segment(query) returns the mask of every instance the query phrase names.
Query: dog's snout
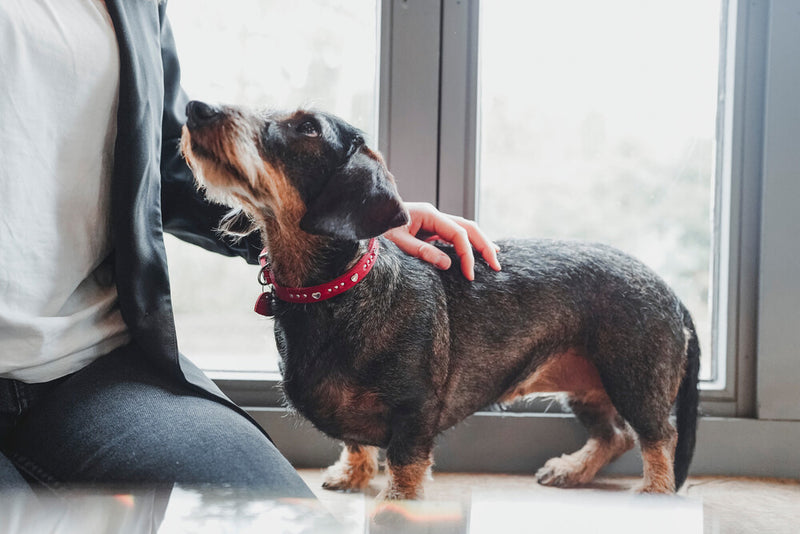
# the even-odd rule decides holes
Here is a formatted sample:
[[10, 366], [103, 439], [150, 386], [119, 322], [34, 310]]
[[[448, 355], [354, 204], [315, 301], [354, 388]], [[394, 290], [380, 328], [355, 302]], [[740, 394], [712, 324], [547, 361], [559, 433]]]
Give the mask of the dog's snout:
[[408, 223], [410, 219], [408, 214], [406, 210], [402, 209], [396, 214], [388, 224], [390, 228], [398, 227], [404, 225]]
[[219, 109], [200, 101], [190, 101], [187, 105], [186, 109], [187, 121], [187, 126], [190, 128], [200, 127], [214, 121], [221, 113]]

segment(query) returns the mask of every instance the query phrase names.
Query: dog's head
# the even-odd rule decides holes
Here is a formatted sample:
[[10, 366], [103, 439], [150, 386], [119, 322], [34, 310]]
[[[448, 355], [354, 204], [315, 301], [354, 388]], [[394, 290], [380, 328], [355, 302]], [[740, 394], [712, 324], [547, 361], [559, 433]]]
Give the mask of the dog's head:
[[187, 105], [187, 121], [181, 143], [182, 150], [199, 183], [210, 200], [241, 209], [256, 220], [267, 217], [298, 219], [300, 228], [307, 233], [345, 239], [363, 239], [379, 235], [389, 229], [406, 223], [408, 218], [392, 177], [379, 154], [366, 147], [361, 132], [341, 119], [325, 113], [301, 110], [289, 114], [273, 113], [258, 113], [235, 107], [215, 107], [194, 100]]

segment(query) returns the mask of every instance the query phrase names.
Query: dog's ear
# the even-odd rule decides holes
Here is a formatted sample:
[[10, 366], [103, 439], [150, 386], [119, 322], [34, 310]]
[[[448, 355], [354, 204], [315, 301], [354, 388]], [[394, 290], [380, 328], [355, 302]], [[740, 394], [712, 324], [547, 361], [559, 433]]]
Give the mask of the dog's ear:
[[402, 203], [393, 180], [379, 155], [373, 152], [361, 142], [351, 147], [347, 161], [344, 166], [337, 170], [314, 198], [308, 201], [307, 210], [300, 222], [300, 228], [308, 233], [350, 240], [371, 238], [379, 235], [392, 228], [408, 223], [408, 215]]

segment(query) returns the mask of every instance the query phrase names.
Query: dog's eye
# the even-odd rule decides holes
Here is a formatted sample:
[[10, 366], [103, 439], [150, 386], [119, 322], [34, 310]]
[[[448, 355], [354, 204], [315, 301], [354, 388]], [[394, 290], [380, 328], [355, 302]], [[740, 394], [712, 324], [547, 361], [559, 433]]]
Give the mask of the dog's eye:
[[318, 137], [320, 134], [320, 130], [316, 123], [312, 121], [306, 121], [297, 126], [297, 132], [303, 135], [310, 137]]

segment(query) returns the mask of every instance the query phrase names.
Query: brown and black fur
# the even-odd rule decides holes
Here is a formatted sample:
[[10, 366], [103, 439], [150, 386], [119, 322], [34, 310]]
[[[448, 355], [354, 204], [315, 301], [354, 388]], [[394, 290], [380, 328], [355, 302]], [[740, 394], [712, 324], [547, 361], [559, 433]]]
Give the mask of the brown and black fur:
[[[472, 283], [460, 274], [457, 255], [444, 245], [455, 266], [445, 272], [403, 253], [382, 237], [380, 253], [372, 272], [350, 291], [326, 301], [306, 305], [274, 301], [276, 339], [282, 359], [283, 389], [292, 406], [322, 431], [346, 444], [340, 460], [329, 472], [325, 487], [348, 491], [364, 489], [377, 469], [377, 448], [385, 448], [390, 481], [382, 496], [393, 498], [420, 498], [436, 435], [485, 406], [534, 393], [566, 392], [568, 405], [589, 430], [590, 438], [580, 451], [549, 460], [536, 474], [540, 484], [568, 487], [588, 483], [600, 468], [640, 442], [644, 464], [643, 492], [673, 493], [685, 480], [694, 447], [698, 397], [699, 346], [690, 314], [667, 285], [643, 264], [613, 248], [598, 244], [545, 240], [499, 241], [503, 270], [497, 273], [479, 261]], [[194, 101], [187, 108], [188, 120], [182, 143], [184, 154], [209, 198], [243, 210], [262, 234], [279, 285], [306, 286], [323, 283], [345, 272], [365, 250], [365, 240], [408, 221], [392, 177], [379, 155], [366, 147], [359, 131], [329, 114], [305, 111], [288, 114], [256, 113], [233, 107], [214, 108]], [[677, 403], [677, 432], [669, 420], [672, 404]]]

